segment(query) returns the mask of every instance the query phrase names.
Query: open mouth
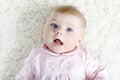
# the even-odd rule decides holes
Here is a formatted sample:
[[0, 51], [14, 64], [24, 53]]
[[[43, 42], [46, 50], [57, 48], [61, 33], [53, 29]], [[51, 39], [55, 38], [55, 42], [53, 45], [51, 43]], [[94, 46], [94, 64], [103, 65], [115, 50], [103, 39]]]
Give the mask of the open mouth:
[[59, 39], [55, 39], [54, 42], [59, 45], [63, 45], [63, 42]]

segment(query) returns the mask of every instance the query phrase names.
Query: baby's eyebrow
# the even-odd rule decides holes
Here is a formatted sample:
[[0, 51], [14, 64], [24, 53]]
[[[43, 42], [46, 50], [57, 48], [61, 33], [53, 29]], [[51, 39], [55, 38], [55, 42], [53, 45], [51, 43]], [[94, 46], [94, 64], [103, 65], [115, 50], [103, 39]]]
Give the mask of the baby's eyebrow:
[[51, 21], [55, 21], [56, 23], [56, 19], [52, 18], [54, 19], [51, 19]]
[[49, 22], [56, 23], [56, 20], [54, 19]]
[[75, 27], [75, 25], [70, 23], [67, 24], [67, 25]]

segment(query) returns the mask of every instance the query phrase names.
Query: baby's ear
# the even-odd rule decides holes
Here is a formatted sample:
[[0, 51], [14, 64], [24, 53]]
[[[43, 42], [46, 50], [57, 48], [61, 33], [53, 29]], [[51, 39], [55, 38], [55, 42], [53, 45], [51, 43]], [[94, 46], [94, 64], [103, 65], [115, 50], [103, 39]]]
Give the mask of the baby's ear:
[[80, 40], [83, 41], [84, 37], [84, 34], [81, 34], [80, 36]]
[[83, 34], [82, 36], [81, 34], [78, 42], [78, 46], [77, 44], [78, 47], [82, 42], [84, 38]]

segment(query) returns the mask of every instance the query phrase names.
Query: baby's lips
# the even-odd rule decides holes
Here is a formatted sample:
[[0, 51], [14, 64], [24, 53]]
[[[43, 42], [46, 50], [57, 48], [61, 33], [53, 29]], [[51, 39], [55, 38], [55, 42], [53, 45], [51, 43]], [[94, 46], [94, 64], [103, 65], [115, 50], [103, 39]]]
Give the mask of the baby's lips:
[[54, 42], [59, 45], [63, 45], [63, 42], [59, 39], [55, 39]]

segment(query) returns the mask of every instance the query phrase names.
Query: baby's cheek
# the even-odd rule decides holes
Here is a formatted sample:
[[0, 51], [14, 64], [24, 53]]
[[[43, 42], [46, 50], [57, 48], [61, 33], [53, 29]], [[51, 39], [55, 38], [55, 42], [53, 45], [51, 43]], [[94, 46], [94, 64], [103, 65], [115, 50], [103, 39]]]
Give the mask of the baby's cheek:
[[73, 43], [77, 41], [77, 39], [76, 35], [73, 36], [72, 34], [70, 38], [69, 36], [69, 41]]
[[73, 45], [78, 46], [79, 44], [79, 39], [77, 37], [73, 37], [71, 40]]
[[54, 32], [50, 31], [47, 30], [45, 34], [45, 35], [47, 38], [52, 36], [54, 34], [52, 33]]

